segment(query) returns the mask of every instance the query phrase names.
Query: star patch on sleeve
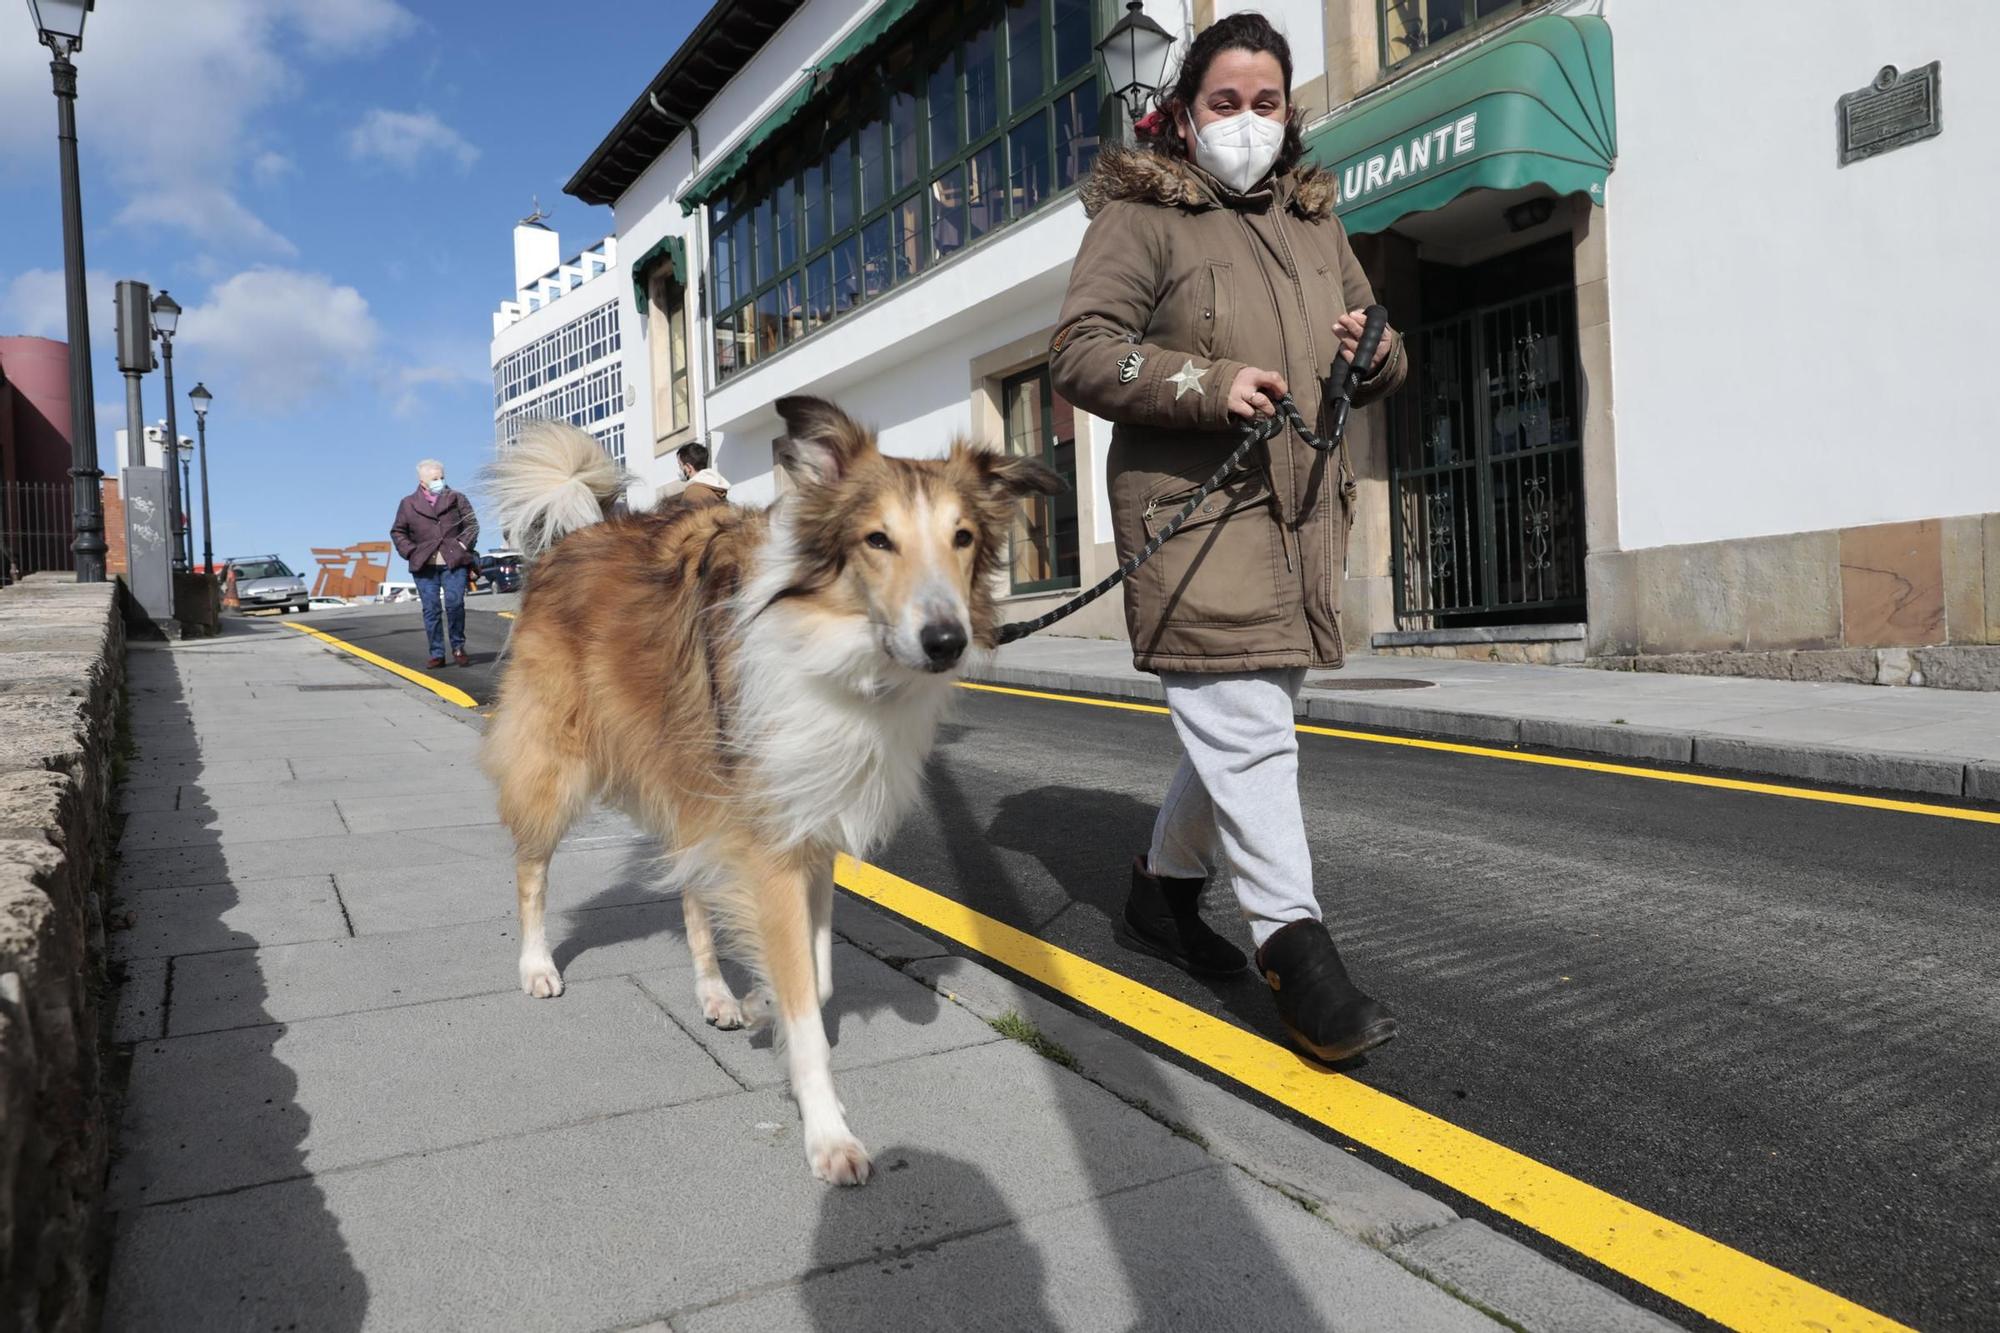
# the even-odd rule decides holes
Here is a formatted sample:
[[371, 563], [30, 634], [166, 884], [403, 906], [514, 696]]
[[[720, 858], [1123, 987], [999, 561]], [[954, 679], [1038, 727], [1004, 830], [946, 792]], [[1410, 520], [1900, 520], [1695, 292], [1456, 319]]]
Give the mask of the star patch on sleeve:
[[1196, 368], [1191, 358], [1187, 358], [1181, 371], [1167, 378], [1176, 385], [1175, 401], [1191, 390], [1205, 397], [1205, 390], [1201, 382], [1210, 367]]

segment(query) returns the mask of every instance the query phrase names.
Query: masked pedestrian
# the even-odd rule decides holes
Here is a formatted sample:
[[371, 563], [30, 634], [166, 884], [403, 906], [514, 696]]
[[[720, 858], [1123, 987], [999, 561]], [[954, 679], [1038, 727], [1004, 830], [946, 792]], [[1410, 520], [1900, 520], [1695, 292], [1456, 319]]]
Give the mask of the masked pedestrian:
[[479, 529], [477, 518], [470, 499], [446, 485], [444, 466], [435, 459], [426, 459], [417, 465], [418, 488], [400, 502], [390, 534], [400, 555], [407, 561], [417, 587], [429, 648], [429, 668], [444, 666], [448, 639], [453, 660], [462, 668], [470, 664], [465, 649], [464, 599]]
[[[1327, 431], [1324, 383], [1337, 355], [1353, 356], [1373, 294], [1334, 212], [1338, 187], [1332, 174], [1302, 163], [1301, 113], [1290, 97], [1292, 63], [1286, 39], [1262, 16], [1247, 11], [1216, 22], [1193, 40], [1177, 77], [1139, 126], [1137, 147], [1105, 150], [1081, 192], [1090, 218], [1050, 351], [1054, 388], [1074, 404], [1114, 424], [1107, 475], [1118, 555], [1132, 557], [1230, 455], [1248, 418], [1271, 415], [1287, 393], [1317, 434]], [[1199, 901], [1210, 876], [1225, 865], [1281, 1019], [1298, 1046], [1323, 1061], [1345, 1060], [1396, 1035], [1394, 1014], [1354, 984], [1321, 917], [1299, 795], [1294, 707], [1307, 669], [1343, 663], [1338, 600], [1354, 483], [1345, 460], [1316, 452], [1289, 428], [1268, 443], [1122, 586], [1136, 666], [1158, 675], [1184, 753], [1159, 810], [1149, 848], [1135, 859], [1119, 939], [1198, 975], [1233, 975], [1245, 957], [1200, 918]], [[1407, 370], [1400, 338], [1389, 332], [1353, 395], [1359, 407], [1397, 388]]]

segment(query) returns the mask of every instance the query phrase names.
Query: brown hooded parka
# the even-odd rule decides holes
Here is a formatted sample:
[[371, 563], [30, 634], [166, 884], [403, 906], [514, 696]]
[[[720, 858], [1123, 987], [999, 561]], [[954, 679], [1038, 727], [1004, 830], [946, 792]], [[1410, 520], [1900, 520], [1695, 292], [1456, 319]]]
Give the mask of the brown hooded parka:
[[[1187, 161], [1148, 148], [1106, 150], [1080, 192], [1091, 221], [1077, 258], [1051, 350], [1052, 383], [1072, 404], [1115, 424], [1108, 462], [1115, 545], [1122, 561], [1140, 549], [1229, 455], [1241, 437], [1224, 404], [1235, 375], [1247, 365], [1281, 373], [1303, 418], [1326, 430], [1325, 379], [1339, 350], [1334, 321], [1375, 299], [1334, 212], [1336, 180], [1315, 166], [1296, 169], [1239, 196]], [[1124, 586], [1126, 616], [1137, 667], [1145, 671], [1234, 672], [1341, 664], [1339, 593], [1353, 485], [1344, 459], [1316, 452], [1288, 427], [1217, 492]], [[1407, 370], [1401, 338], [1395, 337], [1382, 367], [1355, 392], [1357, 408], [1398, 388]]]

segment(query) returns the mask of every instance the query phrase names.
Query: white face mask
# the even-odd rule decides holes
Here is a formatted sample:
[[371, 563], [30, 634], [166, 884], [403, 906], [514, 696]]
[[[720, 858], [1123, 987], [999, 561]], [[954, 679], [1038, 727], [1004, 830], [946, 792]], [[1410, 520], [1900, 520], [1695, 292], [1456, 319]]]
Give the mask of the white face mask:
[[443, 479], [439, 478], [434, 478], [425, 481], [424, 486], [430, 493], [435, 494], [440, 493], [444, 489], [445, 483]]
[[1271, 170], [1282, 148], [1286, 133], [1286, 122], [1246, 111], [1234, 116], [1218, 119], [1195, 131], [1195, 159], [1197, 164], [1235, 192], [1244, 194]]

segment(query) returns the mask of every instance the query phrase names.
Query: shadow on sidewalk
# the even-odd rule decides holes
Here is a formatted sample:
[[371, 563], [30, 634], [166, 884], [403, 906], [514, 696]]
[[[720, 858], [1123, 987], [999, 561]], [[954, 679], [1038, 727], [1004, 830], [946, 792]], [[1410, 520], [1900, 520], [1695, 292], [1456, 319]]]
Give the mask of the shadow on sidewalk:
[[[1073, 904], [1090, 910], [1094, 926], [1107, 940], [1124, 907], [1132, 857], [1149, 846], [1156, 808], [1122, 793], [1065, 786], [1039, 788], [1003, 797], [988, 833], [995, 845], [1032, 854]], [[1226, 1011], [1247, 1028], [1284, 1046], [1289, 1041], [1266, 989], [1252, 969], [1230, 978], [1185, 978], [1211, 992]], [[1203, 894], [1203, 917], [1249, 956], [1252, 946], [1226, 881], [1212, 884]]]
[[[1161, 1273], [1173, 1266], [1173, 1256], [1159, 1252], [1156, 1231], [1148, 1236], [1131, 1210], [1104, 1206], [1106, 1197], [1123, 1190], [1130, 1181], [1097, 1177], [1092, 1182], [1104, 1228], [1121, 1265], [1123, 1279], [1136, 1304], [1144, 1308], [1146, 1295], [1158, 1286]], [[1002, 858], [995, 854], [989, 837], [955, 837], [948, 842], [959, 884], [976, 887], [969, 904], [1000, 920], [1023, 920], [1028, 899], [1011, 876]], [[1186, 1232], [1191, 1242], [1200, 1235], [1221, 1239], [1244, 1253], [1275, 1253], [1273, 1246], [1261, 1243], [1262, 1227], [1230, 1190], [1207, 1191], [1207, 1210]], [[980, 826], [977, 814], [942, 755], [930, 763], [929, 791], [943, 828], [972, 830]], [[1263, 1315], [1281, 1317], [1287, 1312], [1310, 1312], [1314, 1306], [1287, 1271], [1272, 1265], [1259, 1276], [1257, 1302]], [[1170, 1126], [1189, 1122], [1175, 1092], [1165, 1082], [1146, 1078], [1120, 1094], [1143, 1101], [1155, 1118]], [[1101, 845], [1109, 830], [1132, 818], [1113, 810], [1108, 824], [1094, 826], [1091, 839]], [[1079, 1154], [1088, 1171], [1096, 1172], [1099, 1165], [1088, 1151]], [[1045, 842], [1055, 837], [1045, 822], [1038, 837]], [[1085, 1137], [1072, 1125], [1071, 1136], [1081, 1146]], [[970, 946], [987, 953], [975, 933]], [[1051, 1078], [1068, 1077], [1051, 1070]]]
[[[926, 1183], [926, 1194], [952, 1200], [969, 1215], [997, 1220], [966, 1243], [978, 1246], [977, 1263], [952, 1263], [929, 1252], [852, 1261], [853, 1237], [880, 1229], [880, 1212], [867, 1189], [827, 1189], [815, 1237], [816, 1275], [800, 1284], [800, 1297], [813, 1328], [824, 1333], [875, 1333], [880, 1329], [959, 1326], [1028, 1330], [1054, 1329], [1062, 1326], [1047, 1304], [1045, 1274], [1039, 1253], [1023, 1239], [1001, 1194], [981, 1169], [954, 1158], [922, 1150], [892, 1149], [878, 1159], [881, 1169], [916, 1172]], [[921, 1281], [880, 1282], [877, 1278], [915, 1272], [921, 1266]], [[945, 1313], [977, 1311], [976, 1316]]]
[[[304, 1159], [311, 1118], [297, 1102], [298, 1079], [276, 1051], [287, 1029], [273, 1025], [251, 1051], [252, 1064], [209, 1086], [153, 1076], [148, 1067], [171, 1070], [172, 961], [168, 961], [164, 1009], [148, 1025], [154, 1036], [131, 1043], [127, 1093], [111, 1171], [112, 1258], [101, 1327], [106, 1330], [307, 1328], [338, 1331], [362, 1327], [369, 1290]], [[136, 648], [128, 657], [128, 683], [138, 754], [127, 790], [179, 787], [177, 810], [199, 834], [182, 847], [187, 871], [178, 884], [217, 886], [197, 897], [195, 937], [229, 938], [223, 916], [239, 903], [213, 809], [202, 796], [199, 755], [184, 775], [167, 768], [147, 773], [147, 737], [159, 737], [157, 763], [190, 756], [188, 747], [167, 740], [195, 735], [195, 722], [174, 652]], [[241, 1187], [237, 1155], [244, 1145], [181, 1140], [164, 1126], [179, 1115], [155, 1115], [154, 1106], [170, 1098], [206, 1103], [225, 1121], [224, 1108], [262, 1100], [267, 1131], [258, 1134], [253, 1170], [259, 1183]], [[138, 898], [172, 889], [117, 889], [110, 914], [113, 923], [127, 919]], [[244, 1000], [261, 1008], [268, 995], [260, 974], [246, 972]], [[124, 987], [146, 985], [145, 969], [127, 964]], [[128, 867], [155, 853], [126, 852]]]

